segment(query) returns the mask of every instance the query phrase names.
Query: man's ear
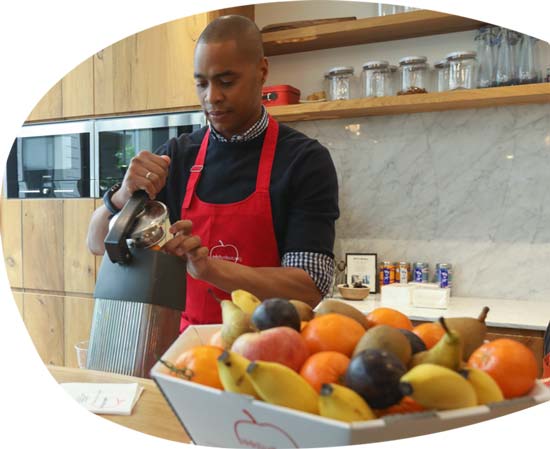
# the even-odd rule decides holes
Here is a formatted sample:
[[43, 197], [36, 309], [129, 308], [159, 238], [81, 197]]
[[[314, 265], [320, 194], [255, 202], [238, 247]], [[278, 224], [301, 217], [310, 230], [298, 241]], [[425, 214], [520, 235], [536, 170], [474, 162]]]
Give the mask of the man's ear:
[[260, 62], [261, 80], [262, 86], [266, 82], [269, 72], [269, 66], [268, 59], [264, 56]]

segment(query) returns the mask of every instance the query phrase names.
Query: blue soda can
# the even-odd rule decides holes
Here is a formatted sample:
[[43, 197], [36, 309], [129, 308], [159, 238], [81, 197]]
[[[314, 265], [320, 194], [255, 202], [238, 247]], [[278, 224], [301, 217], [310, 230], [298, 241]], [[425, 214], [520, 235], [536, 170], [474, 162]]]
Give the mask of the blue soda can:
[[452, 265], [445, 263], [440, 263], [438, 269], [438, 277], [439, 285], [441, 288], [452, 287]]
[[417, 282], [421, 283], [425, 283], [429, 282], [429, 263], [417, 262], [414, 265], [414, 281]]

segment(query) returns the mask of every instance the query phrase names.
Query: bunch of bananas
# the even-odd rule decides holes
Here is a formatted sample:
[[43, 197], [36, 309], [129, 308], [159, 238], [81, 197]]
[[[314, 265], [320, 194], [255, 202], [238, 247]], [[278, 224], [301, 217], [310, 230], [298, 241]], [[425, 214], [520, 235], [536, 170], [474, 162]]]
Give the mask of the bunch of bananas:
[[[396, 329], [380, 325], [369, 328], [357, 313], [357, 309], [349, 310], [344, 303], [327, 300], [315, 312], [306, 304], [295, 300], [289, 301], [297, 311], [285, 309], [289, 303], [275, 298], [270, 305], [241, 289], [232, 293], [232, 301], [223, 301], [224, 321], [221, 334], [225, 351], [217, 359], [218, 377], [225, 391], [246, 395], [273, 404], [346, 422], [363, 421], [375, 419], [408, 400], [415, 404], [416, 410], [451, 410], [502, 401], [504, 397], [499, 385], [487, 372], [464, 364], [464, 340], [458, 332], [448, 327], [444, 319], [439, 320], [446, 333], [431, 349], [415, 348], [409, 337]], [[364, 334], [358, 337], [354, 351], [346, 357], [340, 354], [340, 362], [345, 359], [347, 363], [336, 376], [336, 366], [328, 367], [327, 372], [333, 370], [331, 379], [314, 384], [302, 371], [291, 364], [280, 363], [276, 360], [247, 358], [237, 340], [244, 334], [263, 332], [281, 326], [286, 326], [298, 335], [296, 321], [298, 315], [304, 330], [317, 318], [324, 317], [334, 313], [346, 316], [361, 324]], [[391, 411], [399, 413], [411, 411], [402, 408]], [[291, 324], [279, 324], [286, 319]], [[310, 355], [307, 361], [320, 353]]]

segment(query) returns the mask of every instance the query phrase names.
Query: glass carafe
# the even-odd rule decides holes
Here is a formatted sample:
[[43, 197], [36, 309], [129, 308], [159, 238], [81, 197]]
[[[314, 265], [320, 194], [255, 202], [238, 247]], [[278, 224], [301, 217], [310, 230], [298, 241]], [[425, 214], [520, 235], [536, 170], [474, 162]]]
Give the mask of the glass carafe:
[[514, 45], [516, 44], [513, 32], [504, 28], [500, 28], [497, 36], [496, 57], [496, 72], [495, 76], [496, 86], [507, 86], [517, 84], [517, 79], [515, 78], [514, 49], [515, 49]]
[[496, 32], [496, 28], [491, 26], [484, 26], [479, 29], [475, 38], [477, 45], [478, 67], [478, 87], [483, 88], [493, 87], [496, 85], [495, 76], [495, 54]]
[[537, 39], [533, 37], [525, 35], [521, 35], [518, 45], [519, 45], [517, 69], [518, 80], [519, 84], [530, 84], [538, 82], [538, 69], [536, 59], [536, 54], [535, 50], [537, 42]]

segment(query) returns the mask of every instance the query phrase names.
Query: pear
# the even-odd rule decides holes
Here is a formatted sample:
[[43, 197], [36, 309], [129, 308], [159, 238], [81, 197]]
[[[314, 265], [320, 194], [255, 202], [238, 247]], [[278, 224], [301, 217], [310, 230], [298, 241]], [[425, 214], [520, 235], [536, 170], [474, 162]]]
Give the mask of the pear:
[[289, 302], [294, 305], [300, 317], [301, 322], [302, 321], [309, 321], [313, 319], [314, 317], [314, 312], [311, 306], [303, 301], [291, 299]]
[[242, 310], [230, 300], [221, 299], [216, 296], [210, 288], [207, 292], [221, 305], [222, 315], [221, 340], [225, 349], [229, 349], [237, 338], [242, 334], [253, 331], [250, 319], [250, 315], [246, 313]]
[[421, 364], [428, 363], [443, 366], [453, 370], [459, 370], [463, 364], [463, 343], [460, 334], [447, 326], [445, 319], [442, 316], [439, 321], [445, 332], [442, 338], [431, 349], [414, 354], [411, 359], [410, 368], [414, 367]]
[[482, 345], [485, 339], [487, 331], [487, 327], [485, 323], [486, 316], [489, 311], [489, 307], [485, 306], [481, 312], [478, 318], [466, 317], [448, 318], [446, 321], [448, 327], [453, 330], [459, 333], [463, 341], [464, 346], [463, 351], [463, 360], [467, 361], [472, 353], [480, 346]]
[[243, 334], [252, 331], [250, 320], [250, 316], [244, 312], [230, 300], [221, 300], [222, 316], [221, 338], [225, 349], [229, 349], [237, 338]]

